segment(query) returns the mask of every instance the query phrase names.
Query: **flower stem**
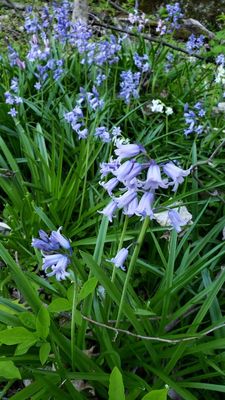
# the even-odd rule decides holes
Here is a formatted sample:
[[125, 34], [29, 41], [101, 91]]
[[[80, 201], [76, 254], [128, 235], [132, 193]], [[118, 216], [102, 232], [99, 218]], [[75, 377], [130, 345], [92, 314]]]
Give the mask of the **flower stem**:
[[134, 269], [139, 253], [142, 244], [145, 236], [145, 234], [149, 224], [149, 217], [146, 217], [143, 223], [134, 251], [132, 256], [130, 262], [126, 276], [122, 293], [120, 302], [119, 307], [116, 323], [115, 327], [117, 328], [119, 324], [121, 315], [122, 314], [123, 306], [125, 299], [126, 294], [130, 278]]
[[[120, 239], [117, 252], [118, 253], [121, 249], [122, 248], [124, 239], [126, 232], [128, 224], [128, 217], [126, 214], [125, 218], [123, 228]], [[117, 267], [114, 265], [111, 279], [112, 283], [114, 283], [116, 274]]]
[[74, 372], [75, 368], [75, 318], [77, 299], [77, 286], [76, 281], [73, 282], [74, 286], [73, 297], [72, 309], [71, 328], [71, 355], [72, 369]]

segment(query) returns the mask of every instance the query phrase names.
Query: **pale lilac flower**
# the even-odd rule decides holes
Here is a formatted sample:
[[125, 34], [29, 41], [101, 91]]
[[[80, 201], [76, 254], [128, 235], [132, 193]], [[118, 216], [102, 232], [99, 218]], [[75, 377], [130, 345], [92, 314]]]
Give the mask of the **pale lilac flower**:
[[112, 195], [112, 192], [114, 188], [118, 185], [119, 181], [117, 178], [112, 178], [107, 182], [99, 182], [100, 185], [107, 191], [110, 196]]
[[5, 95], [5, 100], [6, 104], [14, 105], [13, 104], [15, 103], [15, 99], [14, 94], [13, 96], [10, 92], [6, 91], [8, 92], [5, 92], [4, 97]]
[[34, 87], [38, 92], [40, 90], [42, 86], [40, 82], [36, 82], [34, 85]]
[[105, 129], [107, 128], [103, 126], [101, 127], [96, 128], [94, 135], [95, 136], [99, 138], [103, 143], [108, 143], [112, 140], [111, 139], [110, 135], [107, 129]]
[[119, 161], [116, 158], [115, 160], [111, 158], [109, 163], [104, 162], [100, 164], [101, 179], [102, 178], [106, 176], [110, 173], [112, 173], [118, 169], [120, 165]]
[[8, 113], [10, 115], [13, 117], [16, 117], [18, 113], [16, 109], [13, 107], [13, 109], [12, 107]]
[[116, 202], [113, 200], [101, 211], [98, 212], [104, 215], [108, 217], [106, 218], [108, 218], [110, 222], [112, 222], [112, 218], [115, 217], [115, 211], [116, 211], [118, 207]]
[[139, 70], [143, 73], [148, 71], [150, 70], [150, 66], [149, 61], [147, 54], [142, 55], [144, 56], [139, 56], [138, 53], [135, 52], [133, 56], [134, 63]]
[[199, 35], [201, 36], [197, 37], [193, 34], [191, 34], [188, 39], [187, 43], [186, 44], [186, 48], [190, 55], [191, 54], [199, 54], [204, 45], [205, 36], [203, 35]]
[[123, 181], [130, 172], [132, 170], [134, 163], [134, 161], [127, 160], [122, 164], [119, 167], [119, 168], [114, 171], [113, 172], [113, 173], [117, 178], [119, 181]]
[[123, 208], [128, 206], [131, 201], [133, 201], [136, 196], [137, 198], [137, 194], [135, 190], [127, 190], [125, 193], [117, 198], [114, 198], [114, 200], [116, 203], [118, 208]]
[[171, 208], [168, 212], [168, 217], [170, 225], [172, 225], [172, 226], [178, 233], [182, 231], [181, 227], [186, 225], [187, 223], [187, 221], [186, 220], [181, 218], [181, 216], [176, 210], [172, 209]]
[[152, 208], [154, 202], [155, 194], [154, 196], [154, 191], [149, 191], [144, 193], [136, 209], [135, 214], [142, 217], [143, 220], [146, 216], [149, 216], [151, 219], [155, 217], [154, 216]]
[[159, 188], [159, 187], [163, 188], [167, 188], [168, 186], [167, 181], [169, 180], [163, 179], [162, 180], [161, 175], [160, 168], [154, 160], [150, 160], [150, 165], [148, 169], [146, 182], [145, 183], [142, 187], [146, 190], [152, 189], [154, 190]]
[[63, 248], [69, 250], [71, 249], [70, 241], [61, 234], [60, 232], [62, 228], [63, 227], [59, 227], [57, 231], [52, 231], [50, 238], [50, 241], [57, 242]]
[[140, 72], [132, 73], [131, 70], [127, 70], [129, 71], [122, 71], [120, 75], [121, 80], [120, 83], [120, 90], [119, 97], [124, 100], [126, 104], [129, 104], [132, 97], [136, 99], [139, 97], [138, 87], [140, 82], [141, 73]]
[[54, 236], [50, 235], [50, 238], [48, 235], [45, 231], [41, 230], [39, 230], [39, 238], [33, 238], [32, 241], [31, 245], [36, 248], [42, 251], [46, 252], [50, 252], [58, 250], [60, 248], [60, 244], [56, 239], [55, 241]]
[[12, 78], [10, 88], [14, 93], [18, 93], [18, 88], [19, 90], [18, 85], [18, 78]]
[[125, 158], [130, 158], [135, 156], [141, 153], [146, 153], [146, 152], [143, 146], [136, 144], [125, 144], [117, 143], [117, 148], [115, 151], [115, 153], [118, 157], [121, 160]]
[[131, 201], [130, 202], [127, 206], [126, 205], [123, 209], [123, 214], [126, 215], [130, 217], [134, 215], [135, 215], [138, 205], [138, 198], [137, 196]]
[[184, 181], [184, 177], [188, 176], [190, 174], [191, 168], [184, 170], [183, 169], [176, 166], [173, 162], [169, 162], [163, 166], [163, 170], [166, 175], [170, 178], [171, 178], [173, 182], [169, 184], [175, 185], [174, 186], [172, 190], [175, 191], [177, 190], [179, 184], [183, 183]]
[[53, 276], [55, 275], [58, 281], [66, 279], [69, 275], [69, 274], [66, 270], [66, 269], [69, 263], [70, 265], [70, 260], [68, 256], [66, 255], [61, 254], [57, 253], [58, 254], [46, 255], [44, 256], [43, 261], [43, 269], [46, 273], [49, 267], [53, 271], [49, 273], [47, 273], [47, 276]]
[[216, 58], [216, 64], [220, 65], [225, 66], [225, 55], [223, 54], [219, 54]]
[[111, 262], [115, 265], [115, 267], [122, 269], [124, 272], [125, 270], [124, 263], [127, 258], [128, 254], [128, 249], [126, 248], [122, 248], [117, 254], [117, 255], [109, 260]]

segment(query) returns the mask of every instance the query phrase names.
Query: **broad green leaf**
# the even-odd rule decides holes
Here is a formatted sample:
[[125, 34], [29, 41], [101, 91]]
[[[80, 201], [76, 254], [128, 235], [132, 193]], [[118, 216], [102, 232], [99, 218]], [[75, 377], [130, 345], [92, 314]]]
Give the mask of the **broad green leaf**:
[[12, 361], [2, 361], [1, 359], [0, 364], [0, 377], [2, 377], [8, 380], [13, 379], [21, 379], [20, 371], [19, 370], [14, 364]]
[[74, 314], [75, 320], [76, 325], [81, 326], [82, 320], [82, 316], [80, 311], [76, 309], [75, 312], [75, 316]]
[[24, 342], [18, 344], [18, 345], [15, 351], [15, 356], [26, 354], [32, 345], [33, 345], [37, 342], [37, 338], [31, 338], [26, 340], [26, 338], [24, 338]]
[[39, 311], [37, 316], [36, 325], [37, 333], [39, 336], [40, 337], [46, 339], [49, 333], [50, 322], [50, 318], [49, 313], [47, 309], [43, 304]]
[[23, 312], [18, 315], [18, 316], [23, 325], [31, 329], [35, 329], [36, 328], [36, 324], [35, 317], [31, 312]]
[[22, 327], [17, 327], [13, 328], [0, 331], [0, 343], [7, 345], [12, 345], [22, 343], [28, 340], [36, 340], [36, 338], [35, 334], [27, 330], [26, 328]]
[[60, 312], [67, 311], [71, 310], [71, 306], [68, 300], [64, 298], [57, 298], [52, 301], [48, 307], [48, 311], [51, 312]]
[[118, 368], [116, 367], [115, 366], [110, 376], [109, 383], [109, 400], [125, 400], [124, 388], [122, 375]]
[[98, 281], [97, 278], [93, 277], [86, 281], [81, 289], [81, 290], [78, 296], [78, 301], [80, 301], [84, 299], [93, 292], [96, 286]]
[[40, 348], [39, 352], [39, 356], [41, 364], [44, 365], [48, 358], [51, 348], [50, 343], [46, 342], [47, 343], [43, 343]]
[[164, 388], [166, 389], [157, 390], [153, 390], [149, 393], [145, 395], [142, 399], [143, 400], [167, 400], [167, 397], [168, 389]]

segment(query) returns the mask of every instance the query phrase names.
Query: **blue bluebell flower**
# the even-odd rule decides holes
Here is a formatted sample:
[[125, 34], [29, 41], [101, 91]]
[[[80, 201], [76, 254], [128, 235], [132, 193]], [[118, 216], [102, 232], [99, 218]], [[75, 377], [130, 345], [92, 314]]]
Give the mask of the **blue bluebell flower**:
[[184, 170], [181, 168], [176, 166], [173, 162], [169, 162], [163, 166], [163, 170], [166, 175], [170, 178], [172, 179], [172, 183], [168, 183], [171, 185], [173, 185], [173, 191], [176, 191], [178, 187], [178, 185], [184, 182], [184, 177], [188, 176], [190, 174], [191, 168]]
[[124, 265], [123, 265], [127, 258], [128, 254], [128, 250], [127, 248], [123, 248], [116, 254], [117, 255], [109, 260], [109, 261], [113, 263], [115, 266], [116, 267], [122, 269], [124, 272], [125, 270], [125, 269]]
[[126, 71], [122, 71], [120, 75], [120, 90], [119, 97], [124, 100], [126, 104], [130, 103], [132, 97], [136, 98], [135, 99], [139, 98], [139, 93], [138, 89], [140, 81], [141, 73], [139, 72], [134, 73], [130, 70]]

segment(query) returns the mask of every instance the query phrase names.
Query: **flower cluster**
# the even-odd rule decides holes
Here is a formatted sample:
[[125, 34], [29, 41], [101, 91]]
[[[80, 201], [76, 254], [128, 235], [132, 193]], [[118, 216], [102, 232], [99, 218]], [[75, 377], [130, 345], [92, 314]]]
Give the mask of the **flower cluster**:
[[173, 4], [167, 4], [166, 7], [166, 11], [167, 15], [165, 19], [160, 18], [157, 25], [156, 32], [157, 32], [161, 35], [174, 32], [174, 30], [179, 29], [181, 21], [183, 17], [183, 14], [179, 3], [177, 2]]
[[191, 110], [188, 103], [185, 104], [184, 109], [184, 114], [185, 122], [188, 127], [183, 131], [186, 136], [192, 133], [201, 134], [203, 131], [203, 118], [205, 115], [205, 111], [203, 107], [201, 102], [197, 102]]
[[45, 231], [41, 230], [39, 232], [39, 238], [33, 238], [31, 245], [37, 249], [41, 250], [43, 257], [43, 264], [42, 268], [46, 273], [50, 267], [51, 271], [47, 273], [47, 276], [55, 276], [58, 281], [66, 279], [69, 275], [69, 272], [66, 271], [67, 266], [71, 263], [70, 259], [72, 252], [71, 246], [69, 240], [64, 237], [60, 232], [62, 228], [61, 226], [57, 231], [52, 231], [49, 237]]
[[[136, 215], [143, 219], [148, 215], [151, 219], [155, 219], [154, 215], [155, 211], [153, 207], [155, 200], [157, 190], [166, 189], [172, 186], [172, 191], [176, 191], [178, 187], [184, 180], [184, 178], [190, 174], [191, 168], [184, 170], [171, 161], [159, 166], [154, 159], [149, 161], [145, 159], [146, 151], [140, 144], [134, 144], [124, 143], [119, 139], [116, 143], [116, 148], [114, 152], [117, 158], [111, 158], [109, 163], [102, 163], [100, 172], [102, 179], [111, 175], [109, 180], [100, 182], [111, 198], [110, 202], [100, 213], [106, 215], [111, 222], [117, 210], [121, 209], [124, 214], [130, 217]], [[186, 225], [178, 215], [175, 221], [175, 209], [170, 219], [171, 225], [179, 232], [180, 226]], [[123, 193], [116, 198], [113, 192], [115, 189]], [[145, 160], [140, 162], [140, 157]]]
[[203, 35], [199, 35], [201, 36], [197, 37], [193, 34], [191, 34], [188, 39], [187, 43], [186, 44], [186, 48], [190, 55], [191, 54], [199, 54], [204, 45], [205, 36]]
[[145, 18], [145, 14], [143, 13], [139, 13], [135, 8], [133, 13], [129, 13], [128, 17], [128, 21], [130, 22], [132, 26], [130, 29], [131, 31], [135, 25], [136, 28], [137, 27], [138, 32], [141, 32], [145, 26], [148, 22], [148, 19]]
[[224, 87], [225, 83], [225, 69], [223, 64], [221, 64], [223, 63], [219, 64], [216, 72], [215, 82], [223, 85]]
[[172, 114], [173, 114], [173, 109], [171, 107], [167, 107], [161, 100], [158, 99], [154, 100], [153, 98], [151, 105], [147, 107], [150, 108], [153, 113], [161, 113], [166, 112], [164, 113], [168, 116]]
[[139, 97], [138, 87], [140, 82], [141, 73], [139, 72], [134, 73], [130, 70], [126, 71], [122, 71], [120, 75], [121, 80], [120, 83], [120, 90], [119, 97], [124, 100], [126, 104], [129, 104], [132, 97], [136, 99]]
[[170, 33], [179, 28], [180, 26], [181, 19], [183, 18], [183, 14], [179, 3], [177, 2], [173, 4], [167, 4], [166, 6], [166, 10], [168, 15], [165, 20], [166, 21], [168, 26], [167, 31], [167, 33]]
[[[6, 91], [4, 95], [5, 95], [5, 100], [6, 104], [13, 105], [17, 105], [22, 103], [23, 102], [22, 98], [18, 95], [19, 89], [18, 84], [18, 80], [17, 78], [13, 78], [11, 81], [11, 83], [10, 87], [11, 91]], [[7, 113], [13, 117], [16, 117], [17, 113], [18, 113], [15, 107], [11, 107], [10, 111]]]
[[137, 55], [139, 54], [135, 52], [133, 56], [134, 63], [137, 68], [138, 68], [141, 73], [148, 72], [150, 70], [150, 66], [149, 61], [147, 54], [142, 55], [144, 56]]

